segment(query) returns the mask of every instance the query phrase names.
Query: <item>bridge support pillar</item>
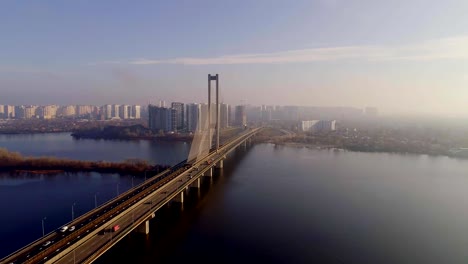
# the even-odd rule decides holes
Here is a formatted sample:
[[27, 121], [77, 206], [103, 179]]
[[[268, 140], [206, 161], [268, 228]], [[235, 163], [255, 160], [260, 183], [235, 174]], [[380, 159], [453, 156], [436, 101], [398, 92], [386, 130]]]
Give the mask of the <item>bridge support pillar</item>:
[[136, 232], [144, 234], [149, 234], [149, 220], [147, 220], [145, 221], [136, 228]]
[[223, 168], [223, 162], [224, 164], [223, 160], [221, 160], [216, 164], [216, 168], [221, 169]]
[[181, 192], [173, 198], [173, 202], [185, 203], [184, 202], [184, 193], [183, 191]]
[[192, 184], [191, 182], [190, 187], [195, 188], [200, 188], [201, 186], [201, 179], [200, 178], [196, 179]]
[[205, 176], [212, 177], [213, 175], [213, 168], [211, 168], [205, 172], [204, 175]]

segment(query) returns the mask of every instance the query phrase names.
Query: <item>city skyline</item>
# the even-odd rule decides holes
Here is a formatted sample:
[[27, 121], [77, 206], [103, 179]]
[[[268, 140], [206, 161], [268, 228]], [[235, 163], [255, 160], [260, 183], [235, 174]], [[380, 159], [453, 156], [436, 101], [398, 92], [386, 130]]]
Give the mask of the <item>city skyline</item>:
[[363, 108], [374, 105], [383, 114], [422, 114], [468, 116], [466, 104], [468, 97], [466, 66], [468, 55], [468, 4], [463, 1], [394, 1], [390, 2], [321, 0], [289, 3], [282, 1], [229, 2], [205, 1], [194, 3], [140, 1], [138, 5], [131, 3], [99, 2], [64, 3], [51, 1], [36, 3], [9, 2], [0, 4], [0, 30], [5, 36], [0, 46], [0, 90], [3, 104], [19, 105], [24, 104], [87, 104], [100, 105], [122, 102], [144, 105], [157, 102], [162, 98], [169, 102], [205, 102], [206, 76], [210, 73], [219, 73], [221, 86], [221, 101], [228, 104], [322, 106]]

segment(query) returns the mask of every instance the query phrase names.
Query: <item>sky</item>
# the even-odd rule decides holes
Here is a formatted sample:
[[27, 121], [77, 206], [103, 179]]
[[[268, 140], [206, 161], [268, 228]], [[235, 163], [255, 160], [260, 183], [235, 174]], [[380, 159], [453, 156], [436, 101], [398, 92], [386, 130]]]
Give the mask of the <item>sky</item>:
[[207, 102], [207, 75], [219, 73], [220, 79], [221, 99], [228, 104], [336, 106], [358, 107], [375, 106], [383, 113], [408, 113], [468, 116], [468, 3], [464, 0], [404, 0], [383, 1], [373, 0], [309, 0], [279, 1], [275, 0], [149, 1], [60, 1], [22, 1], [0, 0], [0, 104], [146, 104], [160, 101]]

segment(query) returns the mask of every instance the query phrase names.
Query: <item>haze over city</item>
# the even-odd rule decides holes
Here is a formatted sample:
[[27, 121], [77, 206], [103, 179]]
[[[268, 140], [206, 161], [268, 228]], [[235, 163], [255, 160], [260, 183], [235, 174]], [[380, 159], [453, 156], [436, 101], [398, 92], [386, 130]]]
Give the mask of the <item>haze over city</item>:
[[468, 30], [468, 0], [237, 0], [204, 0], [72, 1], [44, 0], [40, 1], [0, 1], [0, 213], [0, 263], [57, 264], [80, 263], [270, 263], [349, 263], [433, 263], [468, 264]]
[[69, 3], [57, 1], [25, 2], [8, 1], [0, 4], [0, 31], [2, 35], [0, 46], [0, 104], [93, 104], [98, 105], [118, 103], [143, 104], [160, 101], [205, 102], [206, 73], [219, 73], [222, 81], [221, 99], [230, 104], [336, 106], [363, 107], [376, 105], [383, 114], [430, 114], [450, 116], [467, 116], [468, 80], [467, 66], [468, 52], [468, 3], [464, 1], [356, 1], [322, 0], [318, 1], [246, 1], [221, 2], [217, 1], [169, 2], [142, 1], [134, 2], [106, 2], [84, 1]]

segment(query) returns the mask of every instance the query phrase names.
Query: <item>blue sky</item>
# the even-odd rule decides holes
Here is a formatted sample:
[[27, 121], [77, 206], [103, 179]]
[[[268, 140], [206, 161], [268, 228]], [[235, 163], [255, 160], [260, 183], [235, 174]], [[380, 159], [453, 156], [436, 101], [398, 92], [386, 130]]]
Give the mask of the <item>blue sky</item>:
[[468, 115], [468, 1], [389, 1], [355, 0], [279, 1], [270, 0], [242, 1], [45, 1], [0, 1], [0, 104], [66, 104], [147, 103], [163, 99], [169, 101], [205, 101], [207, 73], [220, 73], [223, 100], [230, 103], [366, 107], [370, 105], [377, 106], [387, 113], [427, 113]]

